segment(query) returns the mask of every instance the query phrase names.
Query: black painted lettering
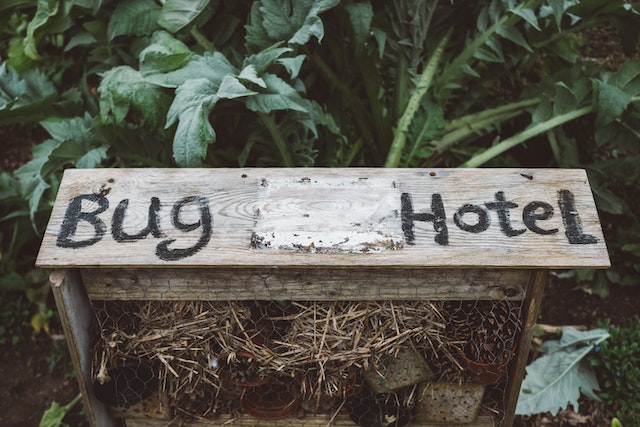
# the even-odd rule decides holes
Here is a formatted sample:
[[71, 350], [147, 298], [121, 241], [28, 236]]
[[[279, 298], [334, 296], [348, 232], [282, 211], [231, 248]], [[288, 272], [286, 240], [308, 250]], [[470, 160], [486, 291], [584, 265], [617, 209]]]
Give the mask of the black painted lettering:
[[[100, 196], [93, 194], [84, 194], [76, 197], [70, 200], [65, 213], [56, 242], [57, 247], [70, 248], [78, 248], [90, 246], [101, 240], [107, 231], [106, 224], [97, 216], [108, 209], [109, 203], [106, 197]], [[85, 221], [92, 225], [95, 232], [93, 236], [84, 240], [74, 240], [78, 225], [80, 221]], [[82, 200], [98, 203], [96, 209], [90, 212], [82, 212]]]
[[575, 205], [575, 201], [573, 193], [571, 191], [562, 189], [558, 192], [559, 196], [559, 204], [565, 229], [565, 234], [567, 237], [570, 244], [596, 244], [599, 240], [594, 236], [583, 233], [582, 222], [579, 214]]
[[495, 202], [489, 202], [485, 203], [486, 207], [489, 209], [498, 211], [497, 212], [501, 231], [507, 236], [510, 237], [518, 236], [526, 231], [526, 229], [512, 229], [509, 210], [510, 209], [518, 207], [517, 203], [506, 201], [503, 190], [495, 193]]
[[[487, 211], [480, 206], [469, 204], [464, 204], [454, 215], [454, 221], [458, 227], [464, 231], [475, 233], [480, 233], [486, 230], [490, 225], [491, 221]], [[471, 225], [464, 222], [463, 215], [470, 213], [477, 215], [477, 220], [476, 224]]]
[[414, 221], [419, 221], [432, 222], [434, 230], [437, 234], [434, 238], [435, 242], [444, 246], [448, 245], [448, 229], [446, 223], [446, 219], [444, 207], [441, 195], [436, 193], [432, 195], [431, 207], [432, 213], [416, 213], [413, 211], [412, 196], [408, 193], [401, 193], [401, 221], [403, 231], [407, 244], [414, 244], [415, 239], [414, 228]]
[[[550, 229], [544, 229], [535, 224], [539, 220], [547, 220], [553, 217], [554, 211], [553, 206], [545, 202], [539, 201], [533, 201], [526, 205], [523, 210], [523, 221], [527, 228], [533, 232], [542, 235], [548, 235], [558, 233], [558, 228]], [[535, 213], [541, 209], [542, 213]]]
[[[194, 246], [187, 248], [169, 249], [168, 246], [176, 241], [174, 239], [168, 239], [159, 243], [156, 249], [156, 255], [161, 259], [167, 261], [172, 261], [182, 259], [193, 255], [207, 245], [211, 237], [213, 222], [207, 198], [200, 196], [189, 196], [178, 201], [172, 208], [171, 217], [172, 224], [178, 229], [186, 233], [201, 228], [202, 230], [201, 236]], [[200, 213], [200, 217], [199, 221], [189, 224], [182, 223], [180, 219], [180, 212], [183, 207], [189, 204], [196, 204]]]
[[154, 237], [161, 237], [160, 224], [159, 218], [160, 202], [157, 197], [152, 197], [148, 213], [148, 225], [136, 234], [129, 234], [123, 230], [123, 225], [129, 203], [129, 199], [122, 200], [115, 209], [112, 219], [112, 223], [111, 232], [114, 239], [118, 242], [123, 242], [132, 241], [145, 238], [150, 234]]

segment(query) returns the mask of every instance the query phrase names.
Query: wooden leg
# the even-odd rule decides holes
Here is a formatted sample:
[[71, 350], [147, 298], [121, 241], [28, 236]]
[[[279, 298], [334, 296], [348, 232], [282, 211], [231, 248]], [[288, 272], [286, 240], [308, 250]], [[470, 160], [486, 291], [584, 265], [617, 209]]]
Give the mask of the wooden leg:
[[82, 395], [88, 418], [93, 427], [118, 427], [123, 426], [123, 422], [113, 417], [108, 407], [96, 399], [92, 392], [90, 343], [92, 339], [91, 334], [92, 327], [95, 323], [95, 318], [92, 306], [84, 288], [79, 271], [70, 269], [54, 271], [50, 277], [50, 281], [61, 321], [67, 341]]
[[527, 293], [522, 310], [523, 327], [520, 339], [516, 358], [511, 367], [505, 405], [505, 417], [502, 427], [511, 427], [514, 420], [516, 406], [527, 363], [534, 328], [548, 274], [547, 270], [537, 270], [532, 273], [527, 289]]

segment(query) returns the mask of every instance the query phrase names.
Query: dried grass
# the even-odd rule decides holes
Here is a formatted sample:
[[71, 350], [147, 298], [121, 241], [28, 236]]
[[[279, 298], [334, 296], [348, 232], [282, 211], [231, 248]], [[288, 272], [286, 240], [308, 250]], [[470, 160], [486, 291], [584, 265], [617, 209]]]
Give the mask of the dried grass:
[[225, 301], [188, 301], [166, 302], [159, 301], [121, 302], [105, 301], [102, 306], [96, 307], [101, 332], [96, 344], [94, 367], [96, 377], [105, 376], [107, 364], [127, 359], [146, 359], [160, 371], [161, 393], [169, 397], [175, 416], [206, 417], [222, 412], [237, 411], [237, 389], [227, 385], [228, 380], [239, 382], [284, 378], [296, 378], [304, 398], [319, 402], [322, 398], [339, 397], [353, 384], [355, 372], [376, 365], [380, 359], [396, 353], [403, 347], [412, 346], [424, 353], [436, 352], [448, 354], [449, 344], [445, 336], [445, 319], [435, 305], [427, 301], [289, 302]]

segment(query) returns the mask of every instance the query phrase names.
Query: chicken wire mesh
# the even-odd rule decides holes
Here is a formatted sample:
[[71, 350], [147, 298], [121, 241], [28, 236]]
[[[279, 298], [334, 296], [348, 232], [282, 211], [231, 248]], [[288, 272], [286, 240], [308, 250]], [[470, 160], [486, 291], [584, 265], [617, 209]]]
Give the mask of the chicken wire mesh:
[[521, 328], [521, 312], [523, 300], [385, 300], [351, 301], [251, 300], [209, 301], [197, 300], [93, 300], [98, 327], [94, 336], [92, 371], [94, 393], [98, 399], [115, 408], [135, 408], [152, 400], [154, 405], [142, 406], [135, 416], [190, 420], [223, 418], [228, 421], [245, 417], [266, 420], [323, 416], [325, 426], [342, 417], [353, 425], [368, 426], [398, 426], [437, 423], [470, 423], [480, 415], [489, 415], [500, 425], [504, 417], [509, 363], [514, 357]]

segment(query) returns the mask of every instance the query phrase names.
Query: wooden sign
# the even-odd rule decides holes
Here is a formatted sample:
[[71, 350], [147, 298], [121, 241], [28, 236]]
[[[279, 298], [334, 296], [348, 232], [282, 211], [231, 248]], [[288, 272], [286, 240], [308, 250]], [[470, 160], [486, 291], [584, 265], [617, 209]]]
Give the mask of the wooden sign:
[[582, 170], [536, 169], [314, 169], [116, 169], [66, 170], [36, 264], [43, 267], [220, 267], [224, 266], [285, 267], [329, 266], [334, 267], [555, 268], [606, 267], [610, 265], [605, 243], [586, 173]]

